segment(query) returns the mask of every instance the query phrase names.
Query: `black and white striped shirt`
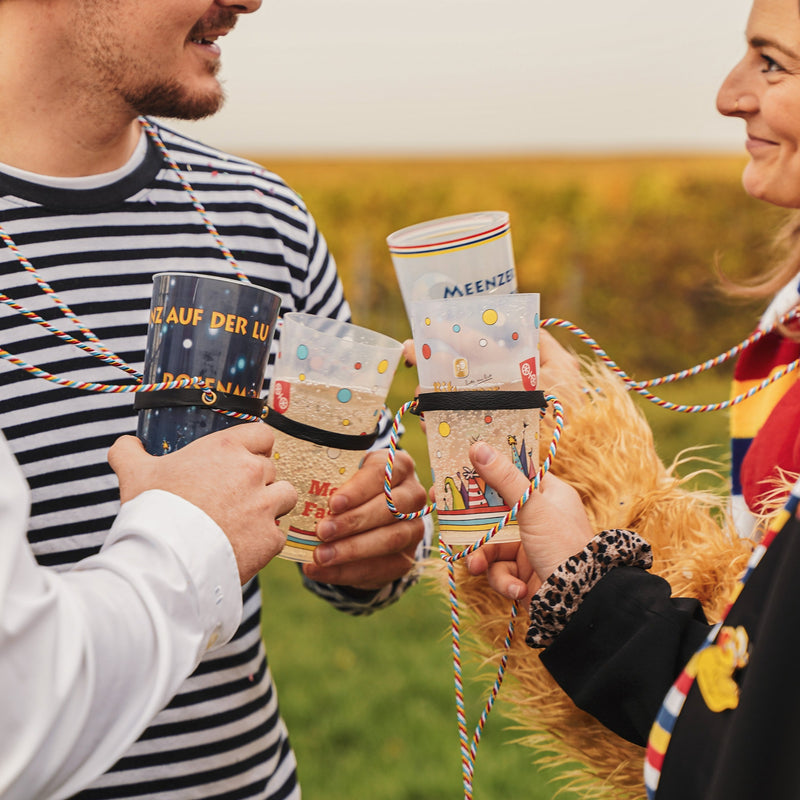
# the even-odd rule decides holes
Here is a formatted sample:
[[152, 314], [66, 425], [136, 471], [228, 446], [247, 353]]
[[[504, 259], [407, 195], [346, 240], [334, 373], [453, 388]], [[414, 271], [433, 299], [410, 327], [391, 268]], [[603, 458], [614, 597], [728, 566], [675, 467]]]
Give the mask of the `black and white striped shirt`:
[[[148, 137], [127, 169], [99, 187], [81, 180], [40, 182], [12, 170], [0, 172], [0, 224], [45, 281], [106, 346], [141, 371], [153, 273], [172, 270], [235, 277], [175, 173]], [[110, 771], [78, 796], [86, 799], [155, 796], [168, 800], [183, 798], [299, 798], [294, 759], [279, 710], [261, 636], [261, 596], [257, 578], [243, 588], [245, 602], [242, 626], [229, 644], [206, 659], [133, 747]], [[105, 454], [118, 435], [136, 432], [132, 395], [89, 393], [43, 381], [0, 358], [0, 423], [33, 491], [29, 538], [39, 563], [61, 569], [98, 550], [118, 508], [118, 489]], [[282, 313], [297, 310], [348, 320], [350, 314], [334, 263], [303, 202], [280, 178], [255, 164], [220, 153], [160, 126], [159, 133], [245, 275], [282, 295]], [[47, 371], [73, 380], [103, 383], [132, 383], [132, 378], [58, 338], [5, 305], [0, 305], [0, 344], [12, 354]], [[10, 248], [0, 245], [1, 290], [15, 301], [78, 339], [82, 337], [22, 266]], [[309, 585], [316, 592], [349, 613], [365, 613], [394, 601], [408, 584], [403, 580], [359, 602], [332, 586]]]

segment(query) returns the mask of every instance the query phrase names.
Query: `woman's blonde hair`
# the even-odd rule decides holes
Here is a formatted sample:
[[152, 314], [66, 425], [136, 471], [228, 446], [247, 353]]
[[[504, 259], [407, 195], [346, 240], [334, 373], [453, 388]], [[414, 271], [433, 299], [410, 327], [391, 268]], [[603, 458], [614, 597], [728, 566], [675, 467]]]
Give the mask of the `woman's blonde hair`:
[[753, 300], [770, 299], [796, 275], [800, 272], [800, 210], [794, 210], [788, 217], [777, 233], [773, 243], [775, 258], [774, 264], [767, 272], [749, 280], [733, 281], [720, 272], [719, 277], [723, 289], [729, 296]]

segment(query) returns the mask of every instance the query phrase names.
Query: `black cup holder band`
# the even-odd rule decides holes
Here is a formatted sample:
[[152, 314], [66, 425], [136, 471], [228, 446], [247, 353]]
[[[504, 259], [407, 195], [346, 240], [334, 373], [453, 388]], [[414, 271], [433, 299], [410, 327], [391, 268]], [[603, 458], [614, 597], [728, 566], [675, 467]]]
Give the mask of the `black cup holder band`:
[[291, 419], [267, 406], [267, 412], [265, 420], [271, 427], [295, 438], [310, 442], [317, 445], [342, 450], [357, 451], [369, 449], [375, 442], [378, 436], [378, 428], [369, 434], [357, 435], [342, 434], [314, 427]]
[[258, 418], [262, 415], [265, 401], [261, 398], [248, 397], [206, 389], [188, 388], [184, 389], [168, 389], [149, 392], [138, 392], [134, 394], [134, 408], [138, 410], [167, 407], [198, 407], [249, 414]]
[[458, 410], [506, 410], [536, 408], [547, 409], [547, 404], [544, 393], [540, 391], [489, 391], [456, 391], [423, 393], [418, 395], [416, 407], [411, 408], [412, 413], [421, 414], [427, 411]]

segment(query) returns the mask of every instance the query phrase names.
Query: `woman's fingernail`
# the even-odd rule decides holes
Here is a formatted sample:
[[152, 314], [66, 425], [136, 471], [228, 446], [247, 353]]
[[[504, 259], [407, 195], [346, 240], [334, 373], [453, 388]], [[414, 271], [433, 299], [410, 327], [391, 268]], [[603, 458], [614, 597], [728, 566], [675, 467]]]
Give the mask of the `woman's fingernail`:
[[473, 461], [476, 465], [485, 466], [490, 464], [495, 459], [497, 454], [495, 450], [484, 442], [480, 441], [475, 444], [473, 451]]

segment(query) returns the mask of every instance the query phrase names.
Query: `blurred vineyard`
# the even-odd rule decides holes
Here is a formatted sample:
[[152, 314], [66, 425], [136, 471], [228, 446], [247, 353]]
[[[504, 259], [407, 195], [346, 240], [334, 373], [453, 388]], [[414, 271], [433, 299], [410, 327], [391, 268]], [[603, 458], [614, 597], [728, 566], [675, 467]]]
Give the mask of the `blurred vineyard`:
[[477, 210], [498, 209], [509, 211], [520, 290], [542, 293], [542, 316], [566, 318], [586, 329], [628, 370], [646, 377], [686, 366], [687, 358], [701, 360], [722, 350], [750, 331], [756, 309], [722, 299], [715, 287], [714, 264], [736, 279], [761, 271], [769, 257], [769, 243], [784, 213], [748, 197], [740, 187], [741, 157], [701, 157], [437, 160], [374, 160], [298, 161], [260, 159], [302, 194], [340, 266], [356, 321], [401, 339], [409, 333], [385, 239], [391, 231], [426, 219]]
[[[509, 212], [520, 291], [541, 292], [542, 316], [568, 319], [588, 331], [630, 375], [644, 379], [689, 367], [728, 349], [750, 333], [759, 308], [724, 299], [716, 288], [715, 264], [731, 278], [742, 279], [762, 271], [770, 258], [770, 243], [785, 214], [747, 197], [740, 186], [742, 158], [696, 157], [592, 159], [368, 160], [314, 161], [259, 159], [302, 194], [337, 260], [356, 321], [401, 340], [410, 335], [385, 239], [394, 230], [420, 221], [477, 210], [502, 209]], [[344, 800], [363, 795], [379, 800], [416, 800], [459, 796], [459, 754], [452, 696], [453, 673], [445, 637], [450, 619], [443, 600], [418, 587], [395, 606], [373, 617], [354, 619], [341, 616], [298, 590], [294, 564], [272, 562], [265, 572], [265, 636], [270, 645], [270, 664], [281, 690], [282, 709], [291, 729], [305, 797]], [[554, 773], [534, 768], [535, 752], [508, 744], [520, 734], [508, 728], [502, 695], [481, 743], [475, 788], [477, 797], [525, 796], [533, 800], [550, 800], [560, 782]], [[689, 445], [717, 443], [712, 459], [724, 456], [727, 420], [724, 413], [677, 415], [641, 401], [652, 423], [660, 452], [667, 462]], [[664, 387], [665, 396], [679, 403], [708, 403], [728, 397], [728, 366], [680, 385]], [[469, 719], [476, 721], [487, 681], [467, 658], [465, 666]], [[402, 444], [414, 454], [425, 481], [427, 452], [419, 426], [410, 422]], [[400, 367], [390, 400], [395, 405], [414, 396], [415, 373]], [[556, 331], [559, 339], [585, 353], [585, 347], [564, 331]], [[555, 796], [568, 800], [577, 796], [567, 792]]]

